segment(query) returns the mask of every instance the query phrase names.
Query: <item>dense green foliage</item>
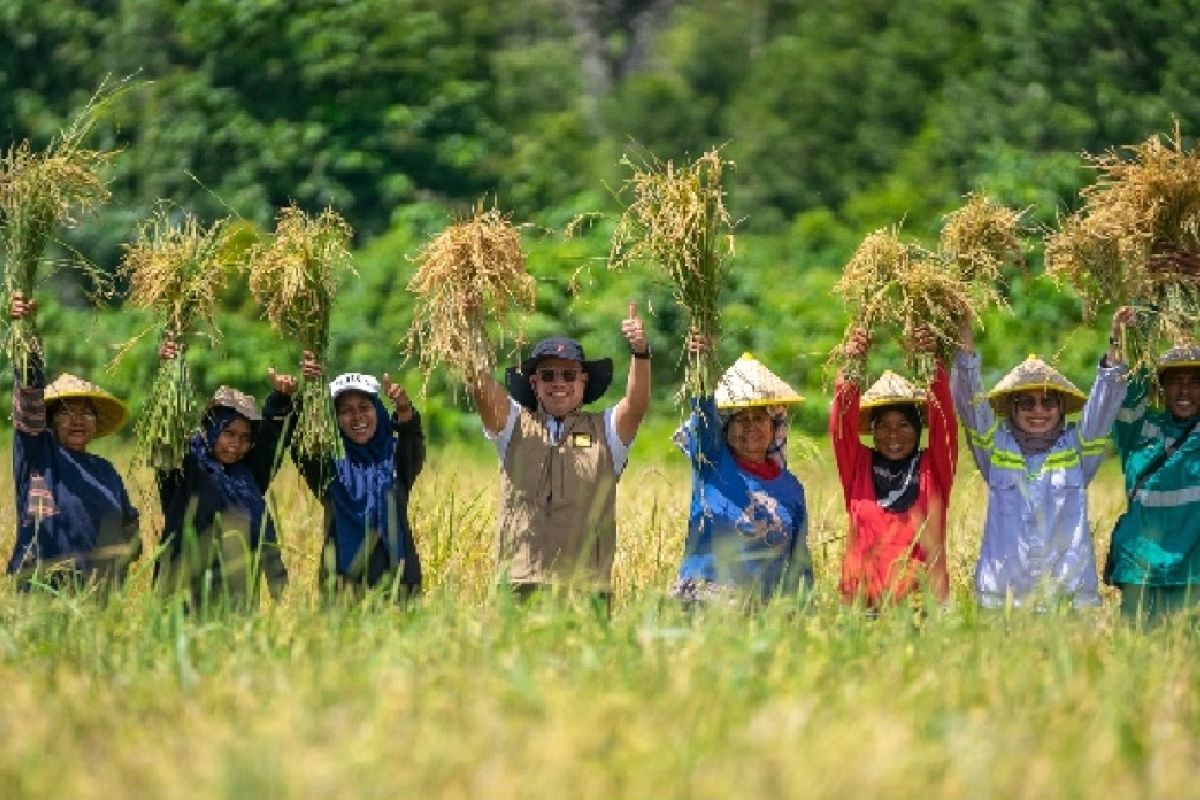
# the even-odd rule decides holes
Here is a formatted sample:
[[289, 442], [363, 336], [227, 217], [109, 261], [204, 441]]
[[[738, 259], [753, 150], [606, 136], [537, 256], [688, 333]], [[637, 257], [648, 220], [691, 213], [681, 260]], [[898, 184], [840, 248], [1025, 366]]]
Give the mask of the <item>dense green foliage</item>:
[[[827, 0], [540, 0], [498, 4], [464, 0], [360, 0], [350, 3], [291, 0], [11, 0], [0, 5], [0, 141], [47, 142], [107, 76], [131, 76], [131, 87], [112, 101], [94, 145], [122, 149], [113, 172], [114, 202], [66, 238], [68, 245], [109, 271], [156, 199], [170, 199], [209, 218], [232, 212], [263, 229], [289, 200], [311, 210], [333, 203], [357, 230], [359, 279], [337, 309], [331, 367], [396, 371], [397, 349], [409, 317], [407, 254], [481, 196], [493, 197], [528, 228], [531, 267], [541, 282], [533, 335], [561, 328], [584, 334], [590, 350], [618, 352], [617, 322], [630, 296], [651, 301], [658, 389], [678, 386], [680, 321], [665, 288], [636, 275], [606, 275], [606, 223], [567, 243], [555, 233], [580, 210], [615, 211], [621, 150], [636, 146], [672, 159], [722, 143], [737, 166], [730, 177], [730, 206], [743, 232], [728, 289], [723, 361], [750, 347], [814, 397], [804, 421], [820, 426], [824, 358], [846, 320], [827, 292], [855, 244], [872, 229], [904, 219], [906, 231], [928, 240], [967, 190], [982, 190], [1029, 212], [1030, 222], [1051, 225], [1091, 177], [1079, 154], [1135, 142], [1169, 128], [1174, 113], [1188, 135], [1200, 128], [1200, 6], [1194, 2], [1142, 5], [1105, 0], [1061, 4], [956, 0], [834, 2]], [[1070, 376], [1086, 385], [1101, 335], [1076, 330], [1079, 304], [1038, 278], [1019, 278], [1010, 287], [1015, 316], [991, 316], [980, 342], [992, 375], [1032, 350], [1058, 355]], [[55, 279], [43, 323], [53, 364], [94, 375], [140, 323], [127, 313], [86, 313], [76, 280]], [[225, 298], [222, 347], [195, 355], [197, 384], [234, 383], [261, 393], [266, 365], [295, 362], [295, 348], [273, 341], [242, 285]], [[148, 345], [104, 379], [139, 405], [151, 369]], [[445, 386], [434, 386], [437, 433], [461, 425]]]

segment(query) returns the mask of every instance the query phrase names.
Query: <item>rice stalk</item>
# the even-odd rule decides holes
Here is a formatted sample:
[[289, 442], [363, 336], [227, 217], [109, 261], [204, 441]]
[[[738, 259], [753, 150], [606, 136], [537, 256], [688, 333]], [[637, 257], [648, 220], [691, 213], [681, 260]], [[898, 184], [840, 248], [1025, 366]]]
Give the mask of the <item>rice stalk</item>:
[[[487, 327], [490, 321], [497, 330], [501, 347], [510, 339], [518, 346], [524, 338], [524, 319], [536, 309], [536, 282], [527, 271], [519, 230], [495, 208], [486, 211], [478, 204], [471, 219], [451, 225], [430, 240], [415, 258], [417, 269], [407, 288], [418, 297], [408, 335], [406, 351], [417, 354], [426, 385], [434, 367], [441, 364], [458, 380], [466, 381], [476, 375], [493, 372], [496, 358]], [[510, 337], [509, 328], [516, 328]]]
[[[281, 334], [298, 342], [303, 350], [312, 351], [320, 363], [325, 364], [329, 343], [329, 322], [336, 292], [346, 277], [354, 272], [350, 262], [349, 243], [353, 230], [338, 213], [328, 207], [314, 218], [293, 205], [280, 210], [272, 239], [250, 249], [248, 259], [250, 266], [249, 287], [273, 328]], [[341, 454], [341, 441], [336, 429], [332, 404], [322, 379], [301, 376], [299, 392], [300, 407], [293, 440], [301, 458], [321, 458]]]
[[[15, 291], [27, 297], [33, 297], [47, 246], [58, 229], [73, 227], [83, 215], [93, 211], [111, 196], [101, 171], [110, 163], [114, 153], [84, 148], [83, 143], [98, 121], [102, 107], [111, 94], [102, 86], [79, 113], [71, 125], [51, 142], [43, 152], [34, 152], [27, 140], [10, 147], [0, 159], [0, 226], [4, 240], [5, 264], [2, 302], [5, 308]], [[6, 325], [5, 350], [12, 362], [27, 380], [29, 353], [35, 333], [29, 320], [8, 320], [5, 314], [2, 324]]]
[[[610, 246], [609, 268], [620, 269], [633, 262], [646, 261], [657, 265], [672, 283], [676, 302], [684, 309], [690, 326], [710, 341], [716, 341], [720, 327], [719, 308], [720, 292], [730, 257], [734, 256], [733, 223], [724, 204], [723, 169], [734, 164], [721, 158], [719, 149], [712, 149], [692, 162], [681, 165], [653, 160], [637, 163], [626, 154], [620, 163], [633, 171], [621, 188], [633, 196], [613, 231]], [[714, 391], [721, 373], [715, 348], [700, 354], [688, 354], [683, 391], [695, 397]]]
[[[219, 338], [214, 309], [226, 275], [222, 262], [228, 220], [220, 220], [206, 228], [192, 214], [181, 214], [162, 203], [151, 218], [140, 227], [136, 242], [127, 246], [118, 272], [129, 281], [128, 301], [134, 306], [155, 311], [162, 319], [163, 337], [183, 344], [202, 329]], [[185, 351], [173, 358], [160, 363], [144, 408], [135, 425], [138, 463], [161, 468], [177, 467], [186, 451], [187, 441], [199, 420], [199, 408], [192, 386]]]
[[[947, 217], [937, 252], [901, 239], [899, 226], [878, 230], [867, 236], [848, 262], [834, 290], [846, 303], [851, 317], [842, 344], [831, 353], [830, 365], [840, 370], [844, 379], [865, 385], [867, 365], [860, 359], [845, 356], [845, 347], [855, 329], [864, 329], [875, 339], [888, 330], [899, 332], [906, 365], [917, 383], [931, 383], [937, 360], [948, 363], [958, 346], [962, 322], [976, 322], [987, 306], [1004, 303], [998, 289], [1004, 265], [1020, 261], [1022, 248], [1019, 232], [1019, 215], [980, 196], [969, 196], [966, 206]], [[934, 353], [917, 351], [912, 336], [919, 325], [925, 327], [935, 339]]]
[[1101, 307], [1109, 305], [1132, 305], [1140, 311], [1135, 329], [1120, 345], [1124, 359], [1133, 369], [1146, 368], [1155, 374], [1158, 346], [1193, 343], [1200, 309], [1200, 151], [1183, 149], [1178, 120], [1171, 139], [1153, 135], [1140, 144], [1086, 157], [1099, 174], [1096, 182], [1081, 191], [1082, 207], [1064, 220], [1046, 243], [1046, 271], [1060, 283], [1070, 285], [1082, 300], [1086, 318], [1093, 319]]

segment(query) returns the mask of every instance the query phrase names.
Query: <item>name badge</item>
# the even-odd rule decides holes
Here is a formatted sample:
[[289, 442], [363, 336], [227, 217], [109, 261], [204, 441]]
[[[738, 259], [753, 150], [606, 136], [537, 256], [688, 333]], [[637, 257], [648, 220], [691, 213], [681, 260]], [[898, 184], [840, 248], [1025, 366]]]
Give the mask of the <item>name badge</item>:
[[586, 448], [592, 446], [593, 442], [592, 437], [588, 432], [576, 432], [571, 434], [571, 442], [574, 447]]

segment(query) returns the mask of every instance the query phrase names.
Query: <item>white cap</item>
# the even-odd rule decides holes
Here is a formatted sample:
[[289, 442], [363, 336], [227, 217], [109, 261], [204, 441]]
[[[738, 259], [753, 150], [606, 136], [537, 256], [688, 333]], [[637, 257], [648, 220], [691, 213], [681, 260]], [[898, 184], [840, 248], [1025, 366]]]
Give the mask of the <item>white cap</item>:
[[341, 394], [347, 391], [356, 391], [375, 396], [379, 393], [380, 383], [374, 376], [357, 373], [346, 373], [336, 377], [329, 385], [331, 397], [335, 399]]

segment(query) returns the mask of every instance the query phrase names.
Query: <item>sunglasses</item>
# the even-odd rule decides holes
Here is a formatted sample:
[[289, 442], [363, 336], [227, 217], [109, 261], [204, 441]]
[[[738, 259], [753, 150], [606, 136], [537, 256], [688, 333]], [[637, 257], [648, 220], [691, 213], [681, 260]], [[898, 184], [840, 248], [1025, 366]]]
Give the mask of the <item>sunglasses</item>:
[[561, 382], [571, 383], [575, 381], [582, 370], [575, 368], [563, 368], [559, 369], [547, 368], [536, 369], [536, 374], [542, 382], [551, 383], [561, 380]]
[[1013, 404], [1019, 410], [1025, 412], [1031, 412], [1040, 407], [1047, 410], [1052, 410], [1060, 407], [1060, 399], [1055, 395], [1040, 396], [1032, 395], [1026, 395], [1014, 399]]
[[89, 409], [65, 408], [57, 412], [56, 417], [63, 418], [75, 422], [83, 422], [96, 421], [97, 415], [95, 411]]

